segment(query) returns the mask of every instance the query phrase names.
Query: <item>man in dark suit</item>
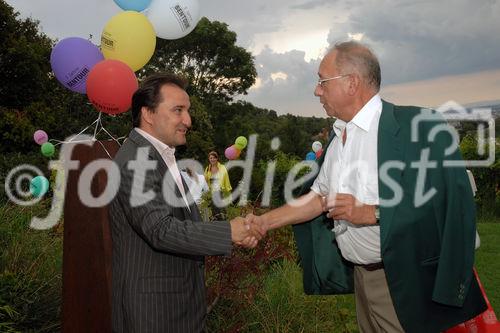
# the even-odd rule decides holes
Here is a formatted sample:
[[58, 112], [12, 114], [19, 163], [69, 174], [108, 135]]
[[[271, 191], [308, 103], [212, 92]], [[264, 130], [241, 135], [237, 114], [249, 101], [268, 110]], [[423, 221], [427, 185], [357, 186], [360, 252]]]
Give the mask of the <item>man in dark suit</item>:
[[324, 57], [319, 68], [319, 80], [315, 92], [328, 115], [336, 118], [332, 135], [323, 155], [319, 160], [319, 172], [303, 189], [305, 194], [293, 202], [260, 216], [249, 216], [252, 222], [273, 229], [292, 223], [304, 273], [304, 289], [307, 294], [328, 294], [355, 293], [358, 324], [361, 332], [439, 332], [472, 318], [486, 309], [485, 303], [473, 274], [475, 227], [475, 209], [470, 186], [465, 170], [462, 166], [450, 166], [446, 163], [462, 161], [458, 149], [450, 153], [447, 149], [453, 138], [445, 131], [438, 134], [435, 130], [447, 128], [442, 118], [432, 112], [415, 107], [401, 107], [382, 101], [378, 94], [381, 78], [378, 60], [366, 46], [353, 41], [338, 44]]
[[206, 309], [204, 271], [204, 255], [230, 255], [233, 243], [254, 248], [258, 238], [241, 217], [230, 221], [202, 222], [199, 211], [180, 175], [175, 158], [175, 147], [186, 144], [186, 134], [191, 125], [189, 97], [185, 91], [186, 83], [179, 77], [167, 74], [157, 74], [145, 80], [133, 96], [132, 107], [133, 129], [115, 157], [120, 173], [119, 192], [110, 205], [110, 220], [113, 244], [112, 261], [112, 324], [114, 332], [203, 332], [205, 328]]

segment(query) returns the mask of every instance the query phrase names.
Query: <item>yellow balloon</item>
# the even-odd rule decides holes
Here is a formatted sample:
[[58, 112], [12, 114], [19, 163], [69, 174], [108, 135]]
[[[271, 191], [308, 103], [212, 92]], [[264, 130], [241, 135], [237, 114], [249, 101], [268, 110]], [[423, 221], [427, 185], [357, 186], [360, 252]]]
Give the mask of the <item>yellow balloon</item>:
[[112, 17], [105, 26], [101, 36], [101, 49], [105, 58], [119, 60], [127, 64], [134, 71], [141, 69], [150, 59], [154, 52], [156, 44], [156, 35], [153, 27], [145, 15], [134, 11], [124, 11]]

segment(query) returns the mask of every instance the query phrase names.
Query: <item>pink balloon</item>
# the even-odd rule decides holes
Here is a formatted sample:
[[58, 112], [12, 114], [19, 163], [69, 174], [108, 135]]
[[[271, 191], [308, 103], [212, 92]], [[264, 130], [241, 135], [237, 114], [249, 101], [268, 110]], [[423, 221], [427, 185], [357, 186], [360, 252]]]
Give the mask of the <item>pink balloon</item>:
[[241, 151], [237, 149], [234, 145], [233, 145], [225, 149], [225, 157], [229, 160], [233, 160], [238, 158], [241, 152]]
[[33, 136], [35, 142], [40, 145], [47, 142], [48, 140], [48, 136], [46, 132], [42, 130], [36, 130]]

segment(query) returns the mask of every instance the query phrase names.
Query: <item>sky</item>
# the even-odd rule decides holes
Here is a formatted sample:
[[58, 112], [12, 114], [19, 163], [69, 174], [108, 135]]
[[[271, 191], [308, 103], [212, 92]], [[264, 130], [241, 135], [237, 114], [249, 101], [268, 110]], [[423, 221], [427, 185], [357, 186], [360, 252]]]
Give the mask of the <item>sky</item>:
[[[257, 81], [245, 96], [239, 96], [259, 107], [276, 110], [280, 114], [326, 117], [318, 98], [312, 95], [318, 78], [317, 73], [322, 56], [336, 42], [355, 39], [368, 44], [379, 58], [382, 71], [382, 97], [398, 104], [410, 104], [431, 107], [437, 107], [451, 100], [463, 104], [500, 100], [500, 0], [444, 0], [440, 1], [422, 0], [252, 0], [200, 0], [200, 14], [211, 19], [225, 22], [238, 36], [237, 44], [247, 49], [253, 54], [258, 75]], [[122, 10], [111, 0], [5, 0], [24, 17], [31, 17], [40, 21], [41, 28], [48, 36], [59, 39], [75, 36], [87, 38], [92, 33], [94, 43], [99, 44], [101, 32], [107, 21]]]

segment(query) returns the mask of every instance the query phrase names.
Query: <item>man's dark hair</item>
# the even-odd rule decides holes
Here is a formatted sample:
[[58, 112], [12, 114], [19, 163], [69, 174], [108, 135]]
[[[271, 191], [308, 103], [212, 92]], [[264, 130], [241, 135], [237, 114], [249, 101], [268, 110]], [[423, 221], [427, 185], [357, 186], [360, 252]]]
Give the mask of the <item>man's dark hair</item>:
[[162, 102], [162, 97], [160, 91], [162, 86], [167, 85], [174, 85], [184, 90], [186, 90], [188, 84], [186, 80], [183, 78], [174, 74], [168, 73], [157, 73], [146, 78], [141, 84], [140, 88], [136, 91], [132, 97], [132, 119], [134, 127], [140, 127], [141, 121], [141, 111], [142, 107], [147, 107], [150, 112], [155, 112], [156, 107]]

